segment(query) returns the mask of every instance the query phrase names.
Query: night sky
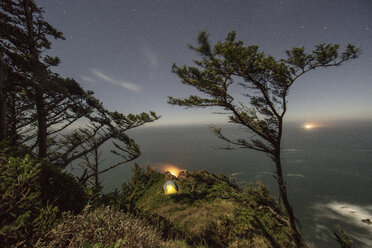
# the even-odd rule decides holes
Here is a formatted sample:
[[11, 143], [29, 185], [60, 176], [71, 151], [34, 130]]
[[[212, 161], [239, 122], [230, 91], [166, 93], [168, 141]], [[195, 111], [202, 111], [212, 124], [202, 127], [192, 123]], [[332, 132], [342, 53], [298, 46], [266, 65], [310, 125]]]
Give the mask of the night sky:
[[244, 41], [246, 45], [258, 45], [265, 53], [284, 59], [284, 51], [295, 46], [302, 46], [311, 51], [317, 43], [339, 43], [343, 49], [347, 43], [352, 43], [361, 49], [362, 54], [359, 58], [340, 67], [319, 70], [309, 73], [297, 81], [290, 91], [288, 112], [286, 116], [287, 121], [312, 122], [327, 125], [343, 123], [343, 120], [359, 120], [372, 119], [372, 1], [328, 0], [303, 1], [291, 0], [222, 1], [218, 0], [179, 1], [171, 0], [127, 0], [36, 0], [37, 4], [45, 9], [45, 20], [62, 32], [67, 39], [63, 41], [54, 41], [52, 48], [47, 54], [60, 56], [62, 63], [53, 69], [65, 77], [71, 77], [78, 81], [85, 89], [93, 90], [95, 94], [109, 109], [127, 113], [136, 113], [152, 110], [163, 117], [154, 125], [210, 123], [223, 122], [226, 116], [210, 114], [216, 109], [187, 109], [167, 104], [167, 96], [184, 97], [197, 92], [190, 87], [182, 85], [176, 75], [170, 73], [173, 61], [180, 65], [191, 64], [193, 59], [197, 59], [196, 53], [188, 48], [187, 44], [196, 44], [196, 39], [199, 31], [206, 30], [210, 35], [210, 42], [222, 41], [230, 30], [236, 30], [238, 39]]

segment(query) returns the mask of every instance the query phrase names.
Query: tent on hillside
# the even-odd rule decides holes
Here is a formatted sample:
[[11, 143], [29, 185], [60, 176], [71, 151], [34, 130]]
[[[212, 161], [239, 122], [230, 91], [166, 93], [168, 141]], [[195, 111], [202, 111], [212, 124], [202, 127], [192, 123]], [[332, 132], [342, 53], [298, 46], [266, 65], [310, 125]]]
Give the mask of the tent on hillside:
[[178, 192], [178, 188], [177, 184], [173, 181], [168, 181], [163, 185], [164, 193], [167, 194], [174, 194]]

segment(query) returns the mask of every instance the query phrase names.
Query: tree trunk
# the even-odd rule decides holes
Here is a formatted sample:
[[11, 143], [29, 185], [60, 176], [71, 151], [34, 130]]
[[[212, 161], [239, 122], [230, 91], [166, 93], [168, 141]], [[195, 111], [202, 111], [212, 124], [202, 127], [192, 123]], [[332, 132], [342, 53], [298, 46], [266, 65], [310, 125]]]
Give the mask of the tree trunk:
[[11, 146], [16, 146], [19, 140], [18, 134], [17, 131], [17, 121], [16, 106], [16, 102], [15, 95], [13, 94], [11, 94], [9, 98], [8, 109], [9, 114], [8, 119], [8, 129], [9, 133], [8, 134], [10, 138], [10, 142]]
[[95, 163], [94, 166], [94, 170], [95, 176], [94, 180], [94, 184], [97, 188], [99, 185], [99, 175], [98, 177], [99, 170], [98, 172], [99, 164], [99, 156], [98, 147], [96, 147], [94, 151], [95, 160], [94, 163]]
[[7, 98], [5, 90], [5, 83], [4, 66], [2, 56], [2, 54], [0, 54], [0, 141], [4, 141], [7, 137], [7, 120], [6, 116], [7, 112]]
[[[43, 90], [41, 86], [40, 77], [40, 68], [32, 68], [32, 83], [34, 84], [35, 94], [35, 100], [37, 113], [38, 131], [38, 148], [39, 158], [47, 158], [47, 132], [46, 113], [44, 100], [43, 95]], [[33, 13], [30, 4], [30, 0], [24, 0], [23, 5], [25, 13], [25, 21], [27, 26], [28, 42], [28, 49], [30, 53], [31, 57], [31, 62], [35, 62], [35, 66], [40, 63], [39, 58], [39, 52], [36, 47], [36, 43], [34, 35], [33, 17]]]
[[295, 222], [295, 218], [293, 210], [289, 202], [287, 192], [286, 186], [283, 178], [282, 171], [280, 153], [280, 149], [275, 155], [275, 163], [277, 172], [276, 172], [278, 187], [279, 185], [280, 194], [282, 201], [287, 213], [291, 230], [291, 234], [294, 245], [297, 248], [303, 248], [307, 247], [298, 230]]
[[39, 149], [38, 153], [38, 157], [41, 158], [46, 158], [47, 156], [47, 126], [46, 119], [45, 106], [44, 102], [43, 93], [40, 87], [36, 86], [35, 89], [35, 99], [37, 112], [38, 132], [38, 149]]

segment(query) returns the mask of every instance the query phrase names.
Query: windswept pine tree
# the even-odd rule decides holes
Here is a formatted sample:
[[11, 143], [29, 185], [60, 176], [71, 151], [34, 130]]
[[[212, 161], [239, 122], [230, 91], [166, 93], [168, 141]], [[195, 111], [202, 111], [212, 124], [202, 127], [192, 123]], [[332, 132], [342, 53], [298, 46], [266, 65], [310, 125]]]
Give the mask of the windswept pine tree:
[[[63, 39], [62, 33], [58, 31], [44, 20], [42, 14], [42, 10], [31, 0], [6, 0], [1, 2], [1, 54], [2, 65], [4, 60], [11, 62], [11, 66], [15, 72], [22, 76], [21, 83], [29, 95], [31, 93], [36, 106], [36, 116], [38, 124], [38, 133], [37, 137], [38, 143], [38, 153], [40, 158], [47, 158], [47, 124], [44, 92], [45, 82], [43, 79], [48, 73], [48, 67], [58, 65], [59, 61], [58, 57], [51, 57], [47, 55], [42, 55], [45, 50], [51, 48], [50, 38]], [[2, 91], [6, 81], [3, 77], [2, 84]], [[6, 120], [3, 119], [0, 122], [5, 124]], [[4, 117], [3, 112], [0, 116]], [[8, 83], [14, 84], [8, 80]], [[1, 109], [6, 109], [6, 106]], [[7, 132], [3, 130], [2, 133]]]
[[[181, 66], [173, 65], [172, 71], [180, 78], [182, 83], [192, 86], [201, 92], [202, 96], [192, 95], [184, 99], [169, 97], [169, 103], [187, 107], [220, 107], [229, 113], [230, 122], [243, 126], [252, 134], [252, 138], [248, 140], [243, 138], [235, 140], [225, 136], [220, 128], [212, 127], [212, 131], [221, 139], [239, 148], [245, 148], [265, 153], [273, 160], [276, 170], [276, 178], [280, 194], [280, 198], [286, 210], [288, 217], [288, 224], [292, 231], [291, 236], [295, 247], [307, 247], [296, 225], [296, 219], [287, 192], [287, 186], [284, 179], [281, 158], [281, 141], [283, 130], [283, 122], [287, 109], [287, 98], [290, 89], [294, 82], [303, 75], [318, 68], [334, 67], [356, 58], [360, 51], [350, 44], [339, 54], [339, 44], [318, 44], [312, 52], [306, 52], [302, 46], [286, 51], [287, 59], [277, 59], [262, 52], [255, 45], [245, 46], [242, 41], [235, 41], [236, 32], [230, 32], [225, 41], [219, 42], [212, 47], [209, 42], [207, 32], [201, 32], [198, 37], [199, 47], [190, 47], [201, 56], [201, 60], [195, 61], [196, 66]], [[241, 86], [240, 93], [248, 99], [244, 103], [234, 97], [232, 87]]]
[[140, 126], [160, 118], [153, 112], [147, 113], [125, 115], [116, 111], [108, 111], [99, 100], [94, 97], [93, 92], [84, 90], [74, 79], [65, 78], [51, 71], [52, 66], [56, 66], [60, 63], [58, 57], [51, 57], [45, 53], [51, 46], [51, 39], [64, 39], [62, 34], [43, 19], [43, 10], [32, 0], [5, 0], [0, 2], [0, 104], [0, 141], [6, 141], [13, 145], [27, 145], [28, 149], [39, 158], [48, 160], [61, 169], [65, 168], [74, 161], [85, 157], [108, 141], [113, 141], [115, 148], [114, 153], [122, 158], [120, 162], [112, 165], [98, 173], [100, 174], [119, 165], [131, 161], [141, 155], [138, 145], [125, 134], [127, 130]]

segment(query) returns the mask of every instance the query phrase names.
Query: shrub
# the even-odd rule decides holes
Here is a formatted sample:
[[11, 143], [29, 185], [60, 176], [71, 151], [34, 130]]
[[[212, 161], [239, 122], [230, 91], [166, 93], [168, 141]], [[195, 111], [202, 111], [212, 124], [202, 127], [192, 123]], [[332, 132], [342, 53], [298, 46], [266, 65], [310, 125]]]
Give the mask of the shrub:
[[135, 202], [142, 196], [146, 189], [152, 186], [156, 182], [163, 178], [163, 175], [157, 172], [153, 169], [148, 166], [146, 170], [142, 168], [136, 163], [132, 169], [133, 173], [131, 180], [122, 184], [122, 192], [121, 197], [120, 208], [124, 210], [130, 212], [135, 211]]
[[82, 185], [76, 180], [74, 176], [66, 172], [61, 171], [61, 170], [52, 164], [45, 161], [42, 162], [40, 177], [41, 195], [44, 204], [51, 203], [59, 208], [61, 212], [67, 211], [71, 211], [75, 213], [79, 213], [83, 210], [87, 203], [88, 198], [86, 193]]
[[100, 182], [98, 185], [85, 185], [85, 189], [88, 195], [88, 203], [91, 207], [96, 208], [106, 206], [111, 206], [116, 208], [120, 208], [121, 200], [121, 194], [120, 192], [117, 188], [113, 191], [105, 193], [103, 191], [103, 187]]
[[88, 207], [82, 211], [80, 215], [75, 216], [70, 213], [64, 214], [61, 223], [48, 233], [43, 244], [39, 244], [39, 247], [72, 248], [89, 247], [88, 244], [94, 244], [98, 247], [109, 247], [113, 246], [119, 242], [119, 247], [131, 247], [135, 248], [140, 247], [158, 247], [161, 241], [159, 233], [145, 221], [123, 212], [107, 206], [92, 210]]
[[41, 164], [36, 162], [27, 155], [23, 158], [15, 158], [3, 159], [0, 163], [0, 243], [5, 247], [30, 247], [44, 231], [49, 229], [57, 218], [58, 208], [51, 205], [44, 205], [41, 196], [41, 187], [39, 183], [41, 171]]
[[4, 161], [7, 160], [8, 157], [23, 157], [28, 154], [29, 154], [29, 150], [27, 146], [18, 144], [17, 146], [10, 145], [9, 142], [5, 141], [0, 141], [0, 160]]
[[84, 207], [86, 203], [86, 195], [81, 185], [70, 175], [61, 171], [46, 161], [33, 160], [29, 154], [22, 157], [9, 157], [9, 154], [22, 154], [12, 149], [3, 149], [0, 153], [0, 241], [1, 247], [32, 247], [35, 242], [48, 231], [49, 231], [58, 219], [62, 211], [69, 211], [80, 212]]

